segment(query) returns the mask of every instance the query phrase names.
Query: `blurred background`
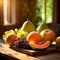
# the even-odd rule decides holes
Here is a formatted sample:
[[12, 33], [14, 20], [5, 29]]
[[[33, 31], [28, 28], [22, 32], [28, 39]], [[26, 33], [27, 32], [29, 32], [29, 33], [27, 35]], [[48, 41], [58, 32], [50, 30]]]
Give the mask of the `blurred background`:
[[60, 23], [60, 10], [59, 3], [60, 5], [60, 0], [0, 0], [0, 38], [4, 32], [4, 31], [12, 29], [19, 28], [22, 26], [23, 22], [27, 20], [27, 19], [32, 21], [35, 25], [36, 27], [42, 22], [44, 22], [48, 24], [50, 28], [54, 30], [58, 23], [59, 25]]

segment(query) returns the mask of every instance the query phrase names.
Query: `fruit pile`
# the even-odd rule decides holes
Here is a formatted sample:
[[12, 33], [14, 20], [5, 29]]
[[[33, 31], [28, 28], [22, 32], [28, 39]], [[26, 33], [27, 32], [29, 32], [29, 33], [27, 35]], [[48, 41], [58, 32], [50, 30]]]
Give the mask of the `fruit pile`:
[[[49, 28], [46, 23], [43, 23], [36, 28], [32, 22], [30, 21], [25, 21], [20, 29], [10, 30], [5, 32], [3, 36], [3, 41], [4, 39], [5, 43], [9, 45], [9, 46], [14, 45], [19, 48], [30, 49], [44, 49], [49, 47], [53, 41], [57, 42], [57, 46], [58, 45], [58, 41], [56, 40], [60, 40], [58, 38], [56, 39], [54, 31], [53, 31], [50, 29]], [[60, 45], [60, 44], [59, 43], [59, 45]]]

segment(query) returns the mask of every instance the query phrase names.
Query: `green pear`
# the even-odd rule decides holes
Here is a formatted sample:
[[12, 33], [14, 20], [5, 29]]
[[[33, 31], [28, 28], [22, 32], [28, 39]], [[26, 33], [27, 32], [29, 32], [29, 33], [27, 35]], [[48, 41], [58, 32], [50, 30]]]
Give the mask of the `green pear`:
[[39, 33], [43, 30], [45, 29], [49, 29], [48, 25], [44, 22], [42, 22], [37, 28], [37, 30]]
[[36, 31], [36, 29], [34, 25], [31, 21], [28, 20], [24, 22], [20, 30], [23, 31], [28, 32], [28, 33], [32, 31]]

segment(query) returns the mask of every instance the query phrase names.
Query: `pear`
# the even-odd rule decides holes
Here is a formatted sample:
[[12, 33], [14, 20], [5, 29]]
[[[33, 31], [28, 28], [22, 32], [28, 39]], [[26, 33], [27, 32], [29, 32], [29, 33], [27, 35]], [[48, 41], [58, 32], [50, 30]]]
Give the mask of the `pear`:
[[44, 22], [42, 22], [37, 28], [37, 32], [39, 32], [39, 34], [42, 30], [46, 29], [49, 29], [48, 25]]
[[34, 25], [31, 21], [28, 20], [24, 22], [20, 30], [23, 31], [28, 32], [28, 33], [32, 31], [36, 31], [36, 27]]

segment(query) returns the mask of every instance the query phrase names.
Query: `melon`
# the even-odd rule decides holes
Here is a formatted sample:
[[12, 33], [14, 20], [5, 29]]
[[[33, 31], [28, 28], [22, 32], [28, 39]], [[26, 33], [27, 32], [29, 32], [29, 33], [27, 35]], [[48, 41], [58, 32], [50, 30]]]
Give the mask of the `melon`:
[[37, 32], [35, 31], [33, 31], [29, 33], [27, 37], [27, 41], [30, 42], [37, 42], [42, 40], [42, 39], [41, 35]]
[[33, 49], [44, 49], [50, 46], [50, 41], [44, 41], [42, 42], [29, 42], [30, 47]]

